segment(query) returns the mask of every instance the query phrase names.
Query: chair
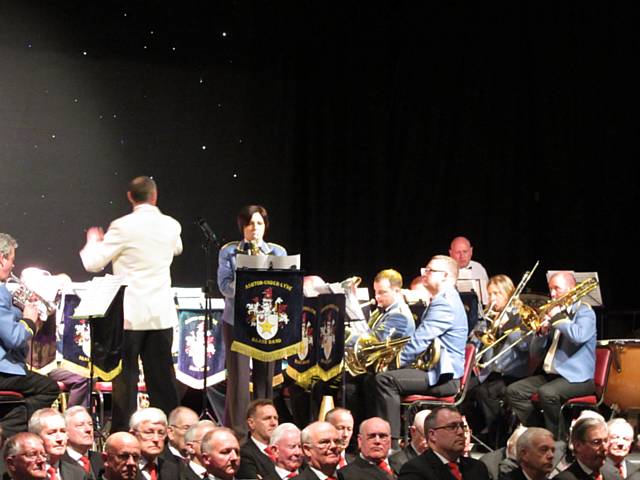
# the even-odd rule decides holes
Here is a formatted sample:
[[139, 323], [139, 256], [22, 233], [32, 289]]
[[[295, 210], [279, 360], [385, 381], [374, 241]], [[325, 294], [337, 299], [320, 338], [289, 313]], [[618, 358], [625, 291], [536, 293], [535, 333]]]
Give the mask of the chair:
[[475, 358], [476, 349], [475, 345], [468, 343], [465, 348], [465, 359], [463, 375], [460, 379], [460, 388], [456, 394], [444, 397], [440, 397], [427, 395], [409, 395], [401, 398], [401, 406], [405, 407], [404, 420], [404, 433], [405, 437], [408, 435], [409, 427], [413, 418], [418, 411], [427, 408], [432, 408], [438, 406], [448, 405], [456, 407], [462, 403], [466, 394], [466, 389], [472, 370]]
[[[0, 422], [8, 412], [15, 407], [19, 405], [26, 405], [26, 403], [23, 395], [16, 391], [0, 390]], [[24, 423], [26, 424], [28, 420], [27, 416], [26, 407], [25, 409]]]
[[[101, 429], [104, 428], [105, 422], [105, 416], [104, 409], [105, 403], [105, 395], [111, 395], [113, 390], [113, 386], [112, 382], [98, 381], [93, 384], [93, 389], [92, 394], [96, 396], [97, 422], [97, 429]], [[147, 392], [146, 385], [144, 382], [138, 382], [138, 395]]]
[[595, 393], [591, 395], [570, 398], [561, 406], [561, 416], [566, 410], [592, 408], [599, 409], [603, 402], [606, 390], [612, 357], [612, 351], [607, 347], [604, 346], [600, 347], [596, 347], [596, 359], [594, 375]]
[[[605, 396], [606, 390], [612, 358], [612, 351], [606, 346], [598, 346], [596, 349], [596, 358], [594, 375], [595, 393], [588, 395], [570, 398], [561, 406], [560, 415], [561, 422], [565, 419], [565, 412], [578, 409], [579, 411], [589, 408], [598, 410], [602, 404]], [[539, 404], [539, 396], [537, 392], [530, 397], [535, 406]], [[564, 434], [567, 430], [565, 424], [559, 433]]]

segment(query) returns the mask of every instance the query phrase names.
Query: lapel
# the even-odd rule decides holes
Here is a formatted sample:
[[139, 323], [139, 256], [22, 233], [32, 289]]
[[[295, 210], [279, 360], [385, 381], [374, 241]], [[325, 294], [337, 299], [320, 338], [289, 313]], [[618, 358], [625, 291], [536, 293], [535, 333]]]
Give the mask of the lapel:
[[435, 474], [436, 478], [442, 479], [446, 479], [455, 480], [448, 466], [442, 462], [440, 458], [431, 450], [428, 450], [423, 454], [425, 459]]

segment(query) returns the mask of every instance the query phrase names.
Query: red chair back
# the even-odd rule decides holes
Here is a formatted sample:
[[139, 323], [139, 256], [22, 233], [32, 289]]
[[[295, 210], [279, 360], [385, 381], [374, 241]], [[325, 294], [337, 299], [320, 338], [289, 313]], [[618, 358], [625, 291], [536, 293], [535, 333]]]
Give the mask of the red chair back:
[[594, 376], [595, 392], [598, 399], [601, 399], [604, 393], [607, 384], [612, 356], [611, 350], [607, 347], [596, 347], [596, 359]]
[[467, 343], [465, 349], [465, 358], [464, 369], [463, 374], [460, 380], [460, 391], [464, 392], [467, 383], [473, 368], [476, 351], [475, 345], [471, 343]]

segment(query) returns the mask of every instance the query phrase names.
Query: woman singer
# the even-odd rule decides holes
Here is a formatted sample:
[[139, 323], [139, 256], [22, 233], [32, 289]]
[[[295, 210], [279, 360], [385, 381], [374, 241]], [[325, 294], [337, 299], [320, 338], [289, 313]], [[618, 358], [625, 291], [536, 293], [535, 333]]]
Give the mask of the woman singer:
[[269, 225], [268, 213], [264, 207], [259, 205], [250, 205], [242, 208], [237, 217], [237, 225], [243, 240], [228, 243], [221, 248], [219, 254], [217, 275], [218, 287], [225, 299], [225, 305], [223, 315], [223, 335], [226, 353], [227, 380], [224, 425], [246, 433], [246, 411], [250, 401], [249, 384], [252, 376], [254, 398], [271, 398], [274, 369], [274, 362], [262, 362], [254, 359], [251, 372], [248, 357], [237, 352], [230, 351], [234, 336], [234, 308], [236, 256], [240, 254], [286, 256], [286, 250], [277, 244], [264, 242], [264, 236]]

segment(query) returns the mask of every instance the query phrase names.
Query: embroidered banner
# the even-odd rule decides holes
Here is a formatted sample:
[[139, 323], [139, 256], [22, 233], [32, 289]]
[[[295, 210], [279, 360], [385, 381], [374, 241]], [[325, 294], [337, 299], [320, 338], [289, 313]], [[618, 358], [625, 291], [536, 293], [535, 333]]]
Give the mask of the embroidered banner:
[[234, 330], [234, 340], [231, 346], [231, 350], [265, 362], [284, 358], [297, 352], [301, 341], [300, 323], [302, 310], [302, 272], [298, 270], [268, 270], [238, 269], [236, 273], [236, 284]]

